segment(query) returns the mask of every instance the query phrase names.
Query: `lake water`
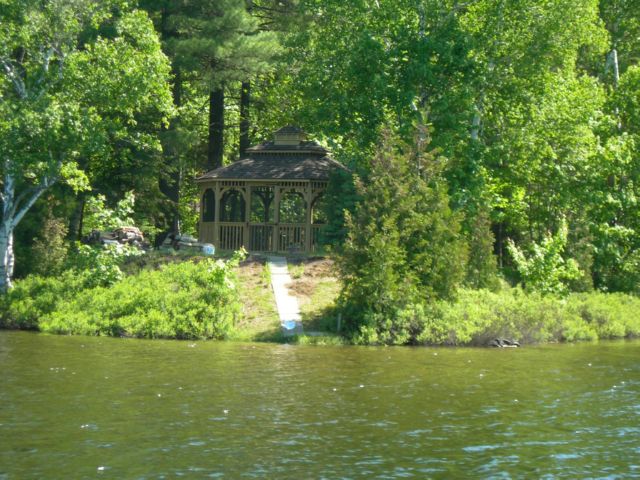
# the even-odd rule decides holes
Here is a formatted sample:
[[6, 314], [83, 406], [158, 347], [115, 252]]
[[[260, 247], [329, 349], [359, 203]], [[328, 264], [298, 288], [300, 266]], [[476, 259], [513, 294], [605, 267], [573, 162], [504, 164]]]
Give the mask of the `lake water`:
[[327, 347], [50, 336], [20, 332], [0, 332], [0, 479], [139, 478], [267, 478], [272, 479], [347, 478], [640, 478], [640, 341], [527, 347], [519, 349], [484, 349]]

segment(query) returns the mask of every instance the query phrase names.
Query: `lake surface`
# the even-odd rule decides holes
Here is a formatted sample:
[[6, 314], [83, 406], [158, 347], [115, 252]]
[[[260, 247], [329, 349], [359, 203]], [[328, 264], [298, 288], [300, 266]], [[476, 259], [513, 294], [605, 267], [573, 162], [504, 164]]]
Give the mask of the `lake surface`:
[[268, 478], [272, 479], [345, 478], [640, 478], [640, 341], [569, 345], [553, 345], [512, 349], [380, 348], [291, 346], [287, 345], [165, 341], [55, 336], [0, 331], [0, 479], [133, 478]]

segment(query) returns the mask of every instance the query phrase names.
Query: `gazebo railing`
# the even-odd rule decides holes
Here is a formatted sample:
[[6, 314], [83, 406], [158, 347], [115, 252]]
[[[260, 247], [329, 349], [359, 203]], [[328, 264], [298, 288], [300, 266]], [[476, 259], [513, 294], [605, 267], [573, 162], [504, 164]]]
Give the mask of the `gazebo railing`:
[[219, 244], [218, 248], [221, 250], [237, 250], [244, 245], [244, 231], [245, 225], [244, 223], [228, 222], [221, 222], [219, 225]]
[[[302, 223], [273, 224], [269, 223], [252, 223], [248, 225], [244, 222], [222, 222], [218, 224], [218, 241], [216, 247], [220, 250], [236, 250], [243, 246], [250, 251], [259, 252], [278, 252], [293, 253], [306, 251], [306, 238], [307, 232], [306, 225]], [[214, 243], [215, 229], [213, 222], [201, 222], [200, 240]], [[310, 230], [310, 240], [309, 244], [310, 252], [317, 252], [319, 245], [319, 233], [324, 224], [312, 224]], [[244, 235], [248, 228], [248, 236]], [[245, 244], [248, 237], [248, 245]]]
[[280, 224], [277, 226], [278, 230], [278, 251], [283, 252], [289, 252], [296, 251], [303, 252], [305, 249], [305, 242], [306, 228], [305, 224]]
[[274, 225], [265, 223], [261, 224], [255, 224], [251, 223], [249, 227], [249, 251], [268, 252], [273, 251], [273, 233]]

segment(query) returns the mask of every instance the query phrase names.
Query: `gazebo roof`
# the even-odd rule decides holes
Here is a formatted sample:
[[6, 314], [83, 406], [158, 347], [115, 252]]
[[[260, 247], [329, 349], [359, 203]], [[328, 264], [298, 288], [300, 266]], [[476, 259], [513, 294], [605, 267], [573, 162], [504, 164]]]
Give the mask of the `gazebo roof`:
[[[303, 131], [297, 127], [286, 126], [276, 132], [275, 141], [265, 142], [247, 149], [247, 158], [241, 159], [229, 165], [215, 169], [199, 177], [198, 182], [221, 179], [258, 180], [328, 180], [331, 172], [336, 169], [345, 169], [343, 165], [331, 158], [328, 151], [315, 141], [305, 141]], [[282, 136], [286, 136], [286, 141], [280, 141]]]

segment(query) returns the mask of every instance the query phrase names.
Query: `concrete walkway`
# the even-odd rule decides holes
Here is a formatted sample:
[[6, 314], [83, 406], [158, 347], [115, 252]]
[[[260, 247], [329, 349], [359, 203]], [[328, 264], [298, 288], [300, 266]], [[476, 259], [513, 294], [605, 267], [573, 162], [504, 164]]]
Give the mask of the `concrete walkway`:
[[288, 336], [303, 333], [300, 311], [297, 298], [289, 294], [287, 286], [292, 280], [288, 272], [286, 257], [268, 256], [268, 264], [271, 275], [271, 281], [283, 333]]

